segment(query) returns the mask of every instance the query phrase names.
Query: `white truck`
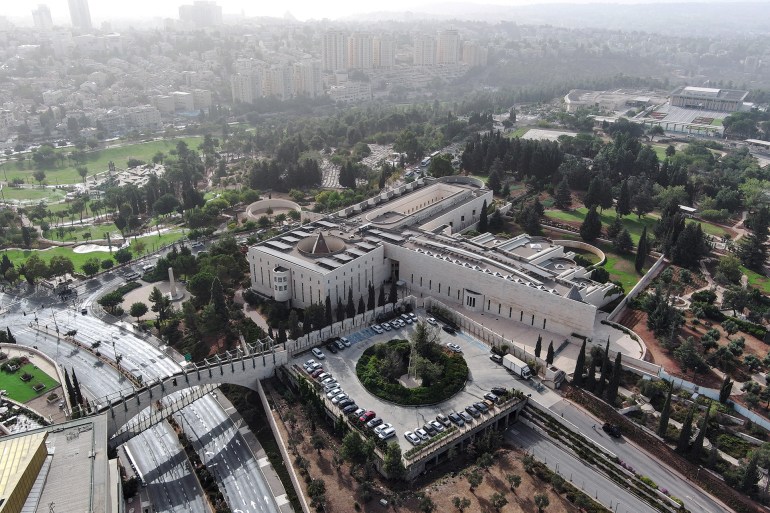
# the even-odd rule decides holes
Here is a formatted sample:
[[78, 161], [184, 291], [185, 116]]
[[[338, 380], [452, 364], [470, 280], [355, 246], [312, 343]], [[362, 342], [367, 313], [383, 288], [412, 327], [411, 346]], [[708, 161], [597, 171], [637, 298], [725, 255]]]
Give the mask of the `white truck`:
[[503, 358], [502, 365], [512, 373], [524, 379], [529, 379], [532, 377], [531, 370], [527, 364], [523, 361], [517, 358], [510, 354], [506, 354]]

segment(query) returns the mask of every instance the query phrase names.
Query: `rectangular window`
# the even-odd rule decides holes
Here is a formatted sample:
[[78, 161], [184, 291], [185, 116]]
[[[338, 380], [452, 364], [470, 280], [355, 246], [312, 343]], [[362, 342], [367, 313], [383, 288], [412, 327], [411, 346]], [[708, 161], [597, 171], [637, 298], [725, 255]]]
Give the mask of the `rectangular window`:
[[509, 310], [509, 318], [513, 317], [512, 316], [512, 307], [510, 307]]
[[547, 328], [546, 327], [546, 319], [544, 319], [543, 322], [543, 329]]
[[523, 311], [521, 311], [520, 316], [520, 322], [523, 322]]
[[429, 280], [429, 290], [432, 290], [432, 280]]
[[498, 314], [502, 313], [501, 312], [501, 304], [499, 304], [498, 307]]
[[534, 324], [535, 315], [533, 314], [531, 318], [531, 325], [535, 325]]
[[451, 296], [451, 287], [452, 286], [448, 287], [447, 291], [447, 295], [450, 296]]
[[487, 310], [489, 311], [491, 308], [491, 300], [488, 300]]
[[438, 293], [441, 293], [441, 285], [439, 282], [438, 287]]

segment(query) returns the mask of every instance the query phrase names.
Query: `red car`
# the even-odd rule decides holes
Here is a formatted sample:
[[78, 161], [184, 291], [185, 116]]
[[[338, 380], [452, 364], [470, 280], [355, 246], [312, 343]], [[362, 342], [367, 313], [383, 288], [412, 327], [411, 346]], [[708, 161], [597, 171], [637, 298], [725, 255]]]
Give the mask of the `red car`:
[[376, 417], [376, 413], [372, 410], [368, 410], [363, 414], [359, 417], [359, 421], [363, 423], [367, 422], [375, 417]]

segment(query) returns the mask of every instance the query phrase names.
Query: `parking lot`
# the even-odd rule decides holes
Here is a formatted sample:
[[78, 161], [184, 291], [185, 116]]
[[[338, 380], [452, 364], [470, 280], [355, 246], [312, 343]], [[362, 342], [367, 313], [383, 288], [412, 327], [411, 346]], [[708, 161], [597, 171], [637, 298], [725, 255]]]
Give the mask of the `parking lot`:
[[[437, 414], [463, 411], [468, 406], [475, 402], [482, 401], [485, 394], [495, 387], [516, 388], [534, 396], [539, 395], [532, 383], [517, 380], [502, 367], [489, 359], [489, 348], [481, 342], [461, 332], [451, 335], [436, 327], [442, 344], [453, 343], [460, 346], [469, 369], [468, 380], [464, 389], [453, 397], [440, 404], [431, 406], [399, 406], [385, 401], [369, 393], [358, 380], [355, 371], [355, 365], [364, 350], [376, 343], [383, 342], [396, 338], [408, 339], [414, 331], [414, 325], [406, 325], [405, 327], [377, 335], [371, 327], [347, 336], [351, 343], [349, 347], [333, 355], [326, 347], [321, 347], [326, 359], [320, 360], [309, 351], [304, 352], [290, 362], [301, 367], [303, 363], [312, 358], [322, 364], [325, 371], [331, 374], [337, 381], [343, 390], [361, 409], [372, 410], [387, 423], [391, 423], [396, 430], [396, 437], [389, 439], [391, 443], [397, 439], [403, 453], [413, 447], [404, 437], [404, 431], [413, 431], [429, 421], [435, 419]], [[483, 415], [474, 423], [484, 421], [489, 415]], [[424, 315], [420, 315], [419, 320], [425, 320]]]

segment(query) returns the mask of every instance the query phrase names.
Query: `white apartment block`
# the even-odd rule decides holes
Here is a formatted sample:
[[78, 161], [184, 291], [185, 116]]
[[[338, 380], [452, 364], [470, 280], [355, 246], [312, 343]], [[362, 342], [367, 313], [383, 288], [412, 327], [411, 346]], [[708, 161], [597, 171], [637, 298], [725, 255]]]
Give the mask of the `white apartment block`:
[[462, 46], [462, 63], [471, 67], [486, 66], [488, 61], [488, 51], [487, 47], [474, 42], [465, 42]]
[[395, 45], [393, 39], [386, 37], [375, 37], [373, 40], [373, 66], [376, 68], [393, 68], [395, 61]]
[[323, 94], [323, 85], [321, 73], [321, 67], [319, 63], [315, 61], [305, 61], [293, 64], [293, 92], [295, 96], [302, 96], [314, 98]]
[[417, 66], [431, 66], [436, 64], [436, 41], [435, 37], [427, 35], [417, 35], [413, 41], [413, 64]]
[[568, 336], [573, 333], [592, 337], [597, 309], [615, 299], [617, 294], [605, 295], [613, 285], [596, 283], [588, 278], [589, 271], [575, 264], [572, 252], [548, 239], [523, 235], [501, 241], [491, 234], [483, 234], [471, 239], [462, 238], [456, 233], [477, 224], [484, 201], [492, 203], [492, 193], [481, 181], [466, 177], [447, 177], [436, 180], [423, 178], [251, 247], [248, 253], [252, 289], [262, 295], [298, 308], [324, 303], [328, 295], [333, 307], [340, 301], [345, 304], [350, 290], [355, 301], [367, 295], [369, 283], [377, 289], [394, 280], [403, 291], [418, 297], [433, 297], [456, 308], [479, 312]]
[[339, 103], [356, 103], [368, 101], [372, 99], [371, 83], [365, 82], [350, 81], [342, 84], [330, 87], [328, 93], [332, 100]]
[[133, 107], [128, 109], [127, 118], [127, 127], [141, 130], [158, 129], [162, 127], [161, 116], [158, 109], [150, 105], [143, 106]]
[[344, 33], [340, 31], [326, 31], [322, 37], [322, 49], [321, 53], [322, 61], [322, 67], [323, 71], [331, 72], [348, 69], [347, 56], [347, 39]]
[[231, 89], [233, 102], [248, 103], [253, 103], [262, 96], [262, 85], [261, 74], [257, 72], [245, 72], [241, 73], [237, 73], [232, 77], [231, 84]]
[[348, 69], [371, 69], [373, 66], [373, 46], [372, 48], [373, 39], [371, 34], [359, 32], [354, 32], [348, 40]]
[[436, 58], [436, 64], [456, 64], [459, 62], [460, 54], [460, 37], [459, 32], [455, 29], [448, 29], [439, 32], [437, 37]]
[[175, 91], [170, 94], [174, 101], [174, 107], [175, 111], [187, 112], [191, 112], [195, 111], [195, 106], [194, 97], [192, 93], [180, 91]]
[[212, 104], [212, 95], [211, 91], [203, 89], [193, 89], [192, 93], [194, 106], [196, 110], [202, 110], [207, 111], [211, 108]]

